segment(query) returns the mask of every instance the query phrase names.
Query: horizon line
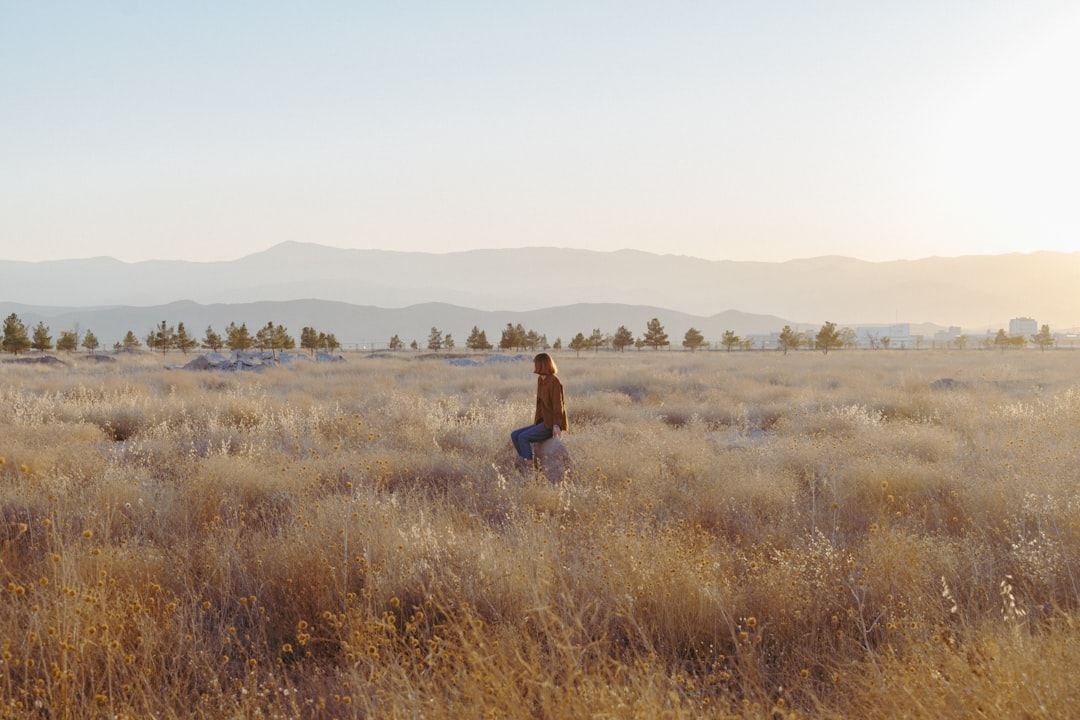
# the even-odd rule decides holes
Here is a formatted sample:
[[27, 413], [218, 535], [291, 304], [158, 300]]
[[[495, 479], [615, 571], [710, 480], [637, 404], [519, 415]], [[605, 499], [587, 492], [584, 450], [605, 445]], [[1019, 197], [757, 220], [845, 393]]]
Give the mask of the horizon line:
[[405, 255], [447, 256], [489, 252], [542, 251], [562, 251], [610, 255], [626, 253], [634, 253], [659, 257], [682, 258], [710, 263], [783, 265], [787, 263], [826, 260], [846, 260], [870, 264], [880, 264], [918, 262], [928, 260], [940, 260], [1021, 255], [1026, 256], [1044, 254], [1071, 255], [1080, 253], [1054, 250], [1013, 251], [994, 253], [976, 253], [956, 255], [932, 255], [914, 258], [897, 258], [881, 260], [867, 260], [856, 256], [833, 253], [789, 258], [784, 260], [713, 259], [676, 252], [659, 252], [628, 247], [611, 250], [553, 245], [535, 245], [474, 248], [462, 250], [435, 251], [421, 250], [399, 250], [374, 247], [342, 247], [319, 242], [291, 240], [285, 240], [263, 248], [227, 259], [205, 260], [194, 260], [182, 258], [149, 258], [138, 260], [126, 260], [113, 255], [96, 255], [35, 260], [14, 260], [0, 258], [1, 263], [42, 264], [78, 261], [95, 261], [106, 260], [128, 265], [148, 263], [171, 263], [214, 264], [235, 262], [291, 246], [311, 247], [343, 252], [371, 252]]

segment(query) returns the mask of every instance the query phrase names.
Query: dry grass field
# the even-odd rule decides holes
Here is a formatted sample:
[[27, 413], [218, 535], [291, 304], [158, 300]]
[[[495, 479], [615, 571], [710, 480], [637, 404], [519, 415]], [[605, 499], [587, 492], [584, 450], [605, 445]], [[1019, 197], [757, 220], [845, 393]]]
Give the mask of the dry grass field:
[[1069, 717], [1080, 700], [1080, 416], [1080, 353], [959, 351], [637, 353], [556, 354], [567, 395], [575, 473], [561, 484], [521, 477], [514, 470], [508, 432], [531, 419], [535, 386], [530, 362], [463, 367], [404, 354], [235, 374], [165, 370], [160, 356], [126, 357], [105, 365], [74, 358], [67, 366], [0, 364], [0, 717], [85, 718], [880, 718]]

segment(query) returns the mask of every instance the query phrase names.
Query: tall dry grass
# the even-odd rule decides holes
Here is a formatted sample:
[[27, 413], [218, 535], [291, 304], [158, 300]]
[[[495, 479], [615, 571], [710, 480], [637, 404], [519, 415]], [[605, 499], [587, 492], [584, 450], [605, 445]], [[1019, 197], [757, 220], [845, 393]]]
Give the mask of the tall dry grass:
[[558, 357], [568, 397], [575, 472], [560, 486], [516, 475], [507, 433], [532, 418], [534, 385], [529, 362], [459, 367], [437, 360], [357, 356], [340, 365], [302, 365], [255, 375], [164, 371], [159, 357], [125, 357], [117, 363], [58, 367], [0, 365], [0, 593], [0, 717], [892, 717], [1066, 717], [1078, 698], [1071, 672], [1080, 659], [1080, 492], [1080, 391], [1072, 352], [680, 353], [646, 351]]

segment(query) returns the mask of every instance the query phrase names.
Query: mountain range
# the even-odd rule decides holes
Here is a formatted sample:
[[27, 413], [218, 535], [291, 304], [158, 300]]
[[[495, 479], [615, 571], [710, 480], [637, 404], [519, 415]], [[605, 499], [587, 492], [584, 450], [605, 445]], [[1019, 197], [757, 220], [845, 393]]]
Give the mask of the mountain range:
[[16, 312], [29, 327], [43, 320], [54, 332], [70, 328], [91, 329], [108, 346], [131, 330], [141, 339], [159, 322], [184, 323], [189, 332], [200, 337], [208, 324], [221, 333], [229, 322], [245, 322], [252, 331], [270, 322], [284, 325], [296, 336], [303, 325], [333, 333], [345, 344], [385, 343], [392, 334], [425, 345], [429, 330], [435, 326], [461, 344], [475, 325], [494, 343], [508, 322], [566, 341], [577, 332], [612, 331], [622, 324], [639, 336], [650, 317], [659, 318], [676, 346], [690, 326], [714, 341], [728, 329], [742, 335], [775, 332], [788, 323], [797, 328], [815, 328], [828, 319], [842, 326], [909, 324], [916, 333], [954, 325], [977, 334], [1007, 326], [1010, 318], [1027, 315], [1059, 332], [1080, 326], [1080, 253], [1042, 252], [878, 262], [831, 256], [772, 263], [709, 260], [628, 250], [607, 252], [554, 248], [478, 250], [445, 254], [333, 248], [309, 243], [286, 242], [236, 260], [219, 262], [155, 261], [128, 263], [106, 257], [40, 262], [0, 261], [0, 313]]

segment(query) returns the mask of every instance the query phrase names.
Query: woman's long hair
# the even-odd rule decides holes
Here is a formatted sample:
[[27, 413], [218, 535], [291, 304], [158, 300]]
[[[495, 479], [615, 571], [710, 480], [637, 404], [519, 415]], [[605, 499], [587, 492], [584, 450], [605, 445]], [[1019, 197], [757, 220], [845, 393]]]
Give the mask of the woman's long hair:
[[534, 358], [534, 371], [538, 374], [545, 374], [556, 375], [558, 371], [555, 362], [548, 353], [539, 353]]

